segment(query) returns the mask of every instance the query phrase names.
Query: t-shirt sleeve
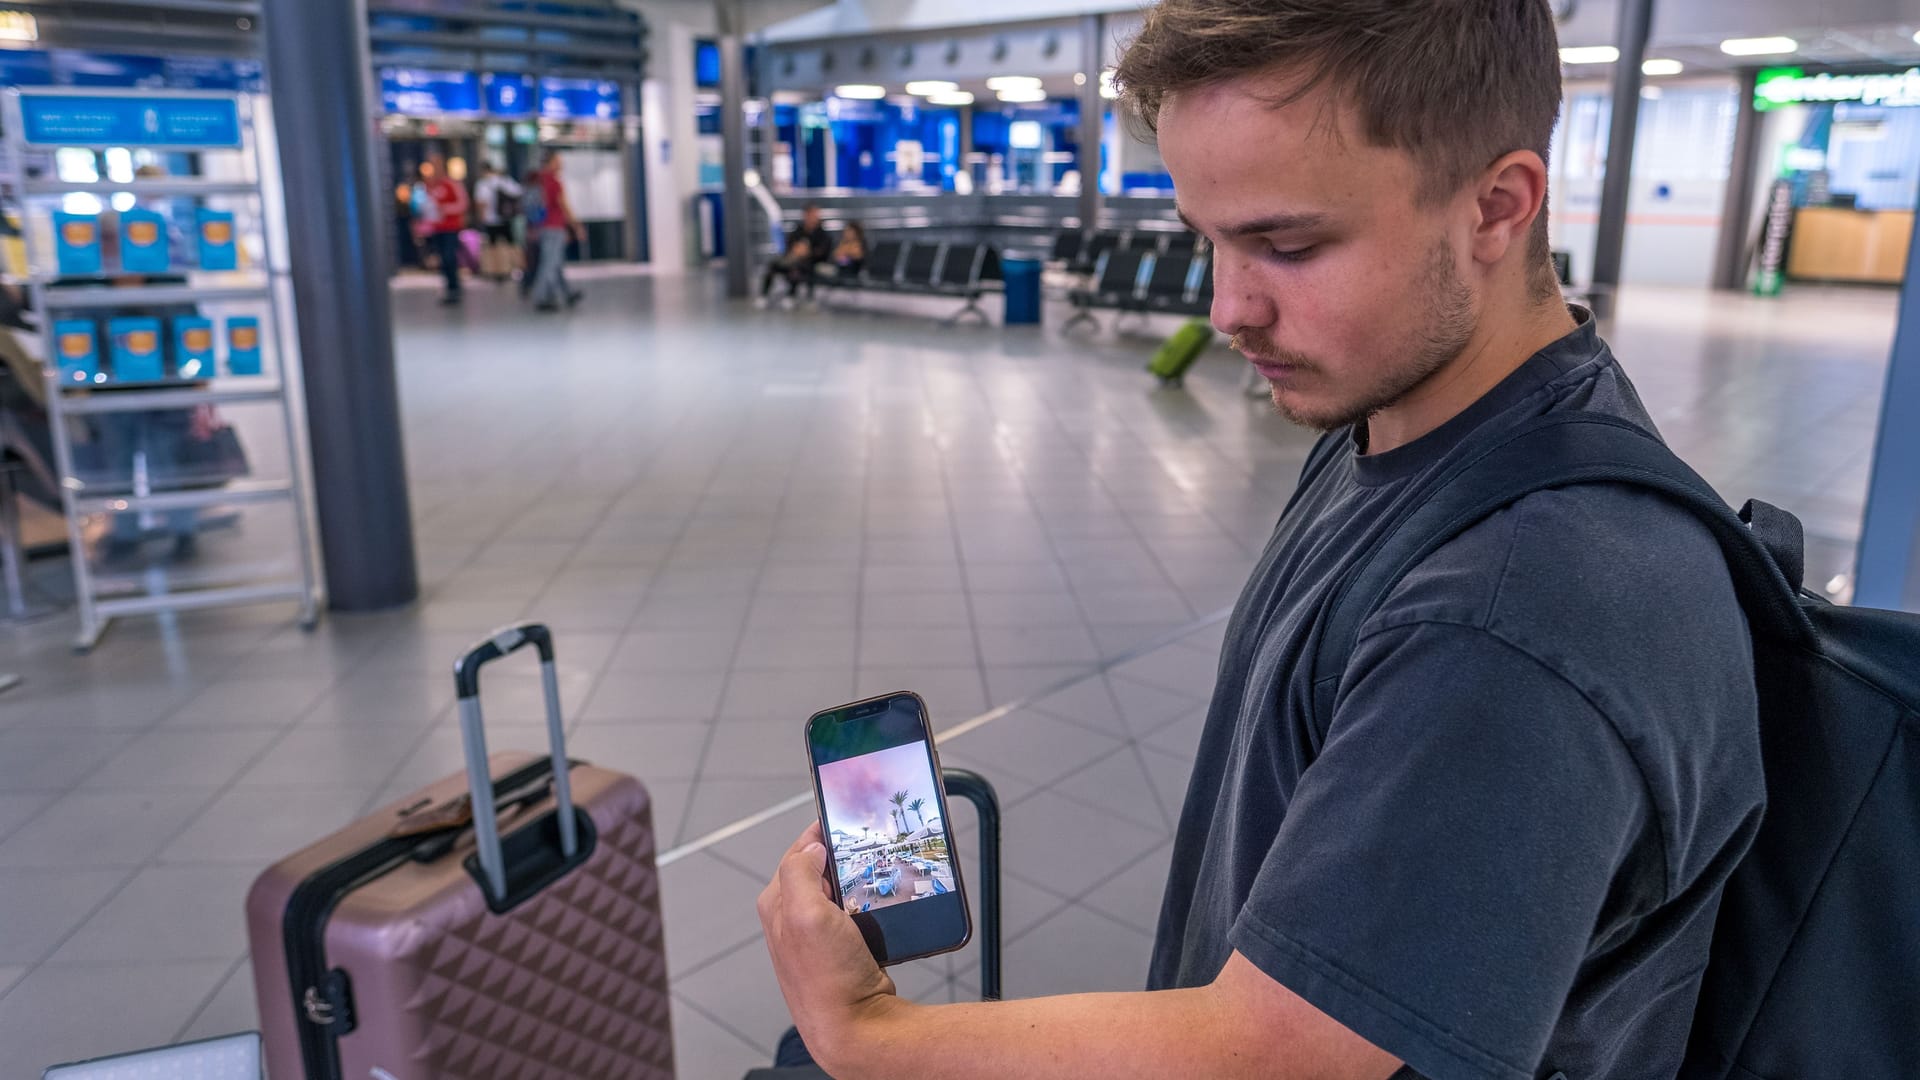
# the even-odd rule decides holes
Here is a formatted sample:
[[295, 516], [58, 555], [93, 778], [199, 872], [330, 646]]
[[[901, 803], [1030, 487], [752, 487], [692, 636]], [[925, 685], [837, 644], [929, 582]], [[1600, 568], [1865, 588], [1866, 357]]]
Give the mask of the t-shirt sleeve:
[[1485, 629], [1440, 622], [1419, 622], [1373, 632], [1356, 647], [1322, 751], [1303, 773], [1285, 819], [1230, 936], [1231, 945], [1271, 977], [1431, 1080], [1530, 1080], [1536, 1070], [1596, 929], [1614, 874], [1648, 823], [1649, 801], [1639, 771], [1606, 718], [1581, 693], [1533, 657]]

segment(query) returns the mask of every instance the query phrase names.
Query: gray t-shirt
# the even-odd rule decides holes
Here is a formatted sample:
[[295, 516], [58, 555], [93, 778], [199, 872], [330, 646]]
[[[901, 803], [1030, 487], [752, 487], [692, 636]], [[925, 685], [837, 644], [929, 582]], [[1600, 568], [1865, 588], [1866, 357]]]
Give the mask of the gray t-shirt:
[[1364, 456], [1359, 430], [1301, 490], [1280, 522], [1234, 613], [1177, 839], [1150, 977], [1154, 989], [1209, 983], [1234, 950], [1317, 1007], [1432, 1080], [1672, 1077], [1683, 1050], [1723, 883], [1754, 833], [1764, 799], [1749, 635], [1716, 541], [1686, 510], [1641, 490], [1598, 484], [1535, 494], [1478, 524], [1419, 564], [1364, 625], [1327, 726], [1313, 717], [1310, 646], [1328, 590], [1352, 569], [1353, 555], [1425, 477], [1476, 439], [1554, 410], [1584, 410], [1654, 425], [1584, 311], [1580, 328], [1542, 351], [1460, 416], [1406, 447]]

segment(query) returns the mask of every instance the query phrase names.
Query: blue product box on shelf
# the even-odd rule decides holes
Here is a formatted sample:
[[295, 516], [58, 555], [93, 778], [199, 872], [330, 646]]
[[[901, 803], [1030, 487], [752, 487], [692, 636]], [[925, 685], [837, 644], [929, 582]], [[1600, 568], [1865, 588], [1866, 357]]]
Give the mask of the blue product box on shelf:
[[102, 272], [101, 238], [97, 215], [56, 212], [53, 215], [57, 268], [61, 275], [93, 275]]
[[178, 316], [172, 320], [174, 335], [174, 369], [176, 377], [184, 379], [211, 377], [215, 372], [213, 323], [210, 319], [198, 316]]
[[161, 381], [166, 378], [160, 320], [154, 317], [136, 316], [112, 318], [108, 324], [112, 376], [115, 381], [129, 383]]
[[87, 319], [70, 319], [53, 322], [52, 333], [62, 382], [88, 385], [104, 380], [100, 368], [96, 323]]
[[166, 218], [158, 212], [140, 208], [132, 208], [120, 213], [120, 264], [124, 271], [135, 273], [163, 273], [169, 269], [170, 259]]
[[237, 268], [237, 253], [233, 213], [211, 210], [202, 208], [197, 213], [197, 235], [200, 270], [232, 270]]
[[228, 373], [237, 376], [263, 374], [259, 319], [253, 316], [230, 317], [226, 323], [228, 342]]

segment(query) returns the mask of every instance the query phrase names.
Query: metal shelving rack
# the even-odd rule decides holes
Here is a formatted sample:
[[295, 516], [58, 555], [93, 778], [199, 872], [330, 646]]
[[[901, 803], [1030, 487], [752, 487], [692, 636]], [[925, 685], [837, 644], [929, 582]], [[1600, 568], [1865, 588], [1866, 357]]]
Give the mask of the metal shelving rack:
[[[75, 651], [90, 651], [114, 617], [274, 601], [299, 601], [301, 626], [313, 628], [319, 615], [319, 590], [295, 403], [288, 384], [296, 369], [287, 349], [280, 291], [273, 286], [278, 262], [262, 184], [266, 175], [251, 97], [233, 93], [149, 90], [136, 92], [139, 99], [191, 99], [231, 103], [238, 119], [239, 143], [139, 142], [138, 149], [178, 152], [235, 152], [249, 160], [251, 181], [188, 178], [68, 183], [25, 176], [26, 156], [66, 148], [104, 150], [125, 144], [29, 139], [23, 120], [23, 100], [38, 94], [61, 98], [128, 98], [128, 92], [62, 88], [8, 90], [3, 98], [7, 173], [14, 178], [32, 277], [27, 283], [39, 319], [50, 423], [61, 480], [80, 624]], [[55, 263], [32, 219], [46, 206], [78, 192], [102, 196], [251, 197], [258, 212], [264, 265], [250, 270], [192, 273], [198, 280], [186, 285], [48, 287], [61, 278], [45, 271]], [[278, 402], [289, 467], [284, 481], [231, 480], [209, 487], [155, 492], [138, 483], [130, 494], [90, 494], [75, 469], [70, 417], [220, 404]], [[276, 360], [268, 374], [161, 383], [102, 391], [62, 381], [52, 345], [52, 326], [62, 312], [238, 300], [262, 304], [261, 348]], [[146, 592], [103, 596], [85, 550], [84, 523], [88, 514], [177, 510], [285, 502], [291, 507], [299, 577], [174, 590], [148, 580]]]

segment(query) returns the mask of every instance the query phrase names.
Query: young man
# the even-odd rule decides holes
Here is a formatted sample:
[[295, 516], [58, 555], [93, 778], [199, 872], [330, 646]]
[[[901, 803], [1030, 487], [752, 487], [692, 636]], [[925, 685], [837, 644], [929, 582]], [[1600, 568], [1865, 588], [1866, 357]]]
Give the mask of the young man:
[[539, 175], [540, 202], [543, 219], [538, 223], [539, 241], [537, 269], [531, 295], [539, 312], [558, 311], [562, 302], [570, 309], [580, 301], [581, 294], [569, 287], [564, 276], [564, 266], [569, 236], [585, 243], [585, 231], [571, 210], [561, 178], [562, 159], [558, 151], [548, 150]]
[[765, 307], [770, 299], [771, 288], [777, 278], [788, 283], [788, 298], [797, 298], [801, 285], [805, 285], [809, 299], [813, 298], [817, 275], [817, 267], [832, 256], [833, 243], [822, 222], [822, 212], [816, 203], [809, 203], [804, 206], [802, 221], [788, 232], [784, 254], [765, 269], [756, 306]]
[[425, 183], [432, 214], [429, 226], [433, 245], [445, 283], [445, 290], [441, 299], [443, 305], [460, 304], [462, 297], [459, 264], [460, 249], [459, 234], [464, 229], [470, 202], [465, 186], [448, 175], [447, 160], [444, 153], [435, 150], [421, 168], [422, 179]]
[[1364, 625], [1325, 725], [1315, 719], [1309, 655], [1328, 589], [1422, 479], [1484, 440], [1542, 413], [1580, 409], [1654, 426], [1586, 313], [1563, 305], [1550, 270], [1545, 227], [1548, 147], [1561, 96], [1555, 32], [1545, 0], [1164, 0], [1118, 66], [1128, 103], [1155, 129], [1185, 218], [1214, 244], [1214, 320], [1268, 381], [1278, 410], [1337, 439], [1282, 518], [1234, 614], [1179, 830], [1146, 992], [931, 1007], [901, 1001], [823, 885], [817, 828], [795, 843], [759, 902], [775, 970], [800, 1033], [834, 1077], [1292, 1077], [1508, 1080], [1672, 1076], [1681, 1058], [1724, 880], [1750, 842], [1763, 800], [1750, 643], [1718, 545], [1686, 511], [1637, 490], [1589, 485], [1534, 495], [1479, 523], [1414, 568]]

